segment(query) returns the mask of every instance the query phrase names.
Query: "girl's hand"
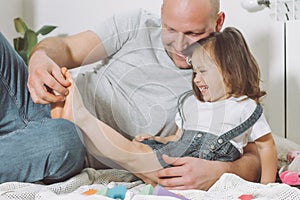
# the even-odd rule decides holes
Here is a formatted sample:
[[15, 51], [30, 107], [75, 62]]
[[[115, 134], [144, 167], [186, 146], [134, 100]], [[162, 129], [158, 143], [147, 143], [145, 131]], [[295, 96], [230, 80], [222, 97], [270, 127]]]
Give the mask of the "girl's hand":
[[146, 134], [143, 134], [135, 136], [135, 139], [134, 137], [133, 141], [140, 142], [144, 141], [145, 140], [149, 140], [149, 139], [153, 140], [156, 138], [154, 136]]

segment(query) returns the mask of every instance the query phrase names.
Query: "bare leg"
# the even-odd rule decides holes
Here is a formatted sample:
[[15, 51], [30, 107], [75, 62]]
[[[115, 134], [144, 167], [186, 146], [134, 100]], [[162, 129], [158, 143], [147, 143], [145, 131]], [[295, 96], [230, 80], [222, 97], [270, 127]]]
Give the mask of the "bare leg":
[[[85, 108], [80, 94], [74, 82], [67, 71], [66, 76], [72, 84], [69, 88], [69, 93], [63, 106], [59, 104], [53, 104], [52, 107], [55, 112], [55, 117], [59, 117], [67, 119], [74, 122], [77, 126], [81, 128], [84, 134], [85, 143], [88, 150], [92, 152], [95, 155], [103, 156], [108, 158], [115, 162], [126, 169], [134, 173], [148, 183], [157, 181], [156, 172], [157, 170], [162, 168], [154, 153], [150, 147], [137, 141], [131, 141], [125, 138], [119, 133], [89, 113], [87, 109]], [[73, 112], [74, 109], [77, 112]]]
[[[57, 103], [52, 103], [51, 106], [51, 117], [54, 118], [64, 118], [64, 115], [67, 115], [63, 113], [64, 111], [63, 112], [65, 102], [59, 102]], [[66, 75], [68, 70], [66, 69], [68, 68], [62, 67], [64, 68], [61, 68], [62, 73], [65, 77]], [[69, 120], [72, 121], [74, 120]]]

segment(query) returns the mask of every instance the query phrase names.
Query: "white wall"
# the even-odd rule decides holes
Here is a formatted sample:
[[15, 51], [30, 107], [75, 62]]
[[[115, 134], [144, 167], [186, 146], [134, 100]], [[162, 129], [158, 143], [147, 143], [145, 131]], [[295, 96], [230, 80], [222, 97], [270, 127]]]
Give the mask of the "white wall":
[[300, 85], [300, 53], [299, 55], [300, 40], [299, 36], [300, 30], [300, 20], [296, 21], [287, 22], [287, 122], [288, 120], [287, 127], [287, 134], [289, 138], [296, 142], [300, 143]]
[[0, 31], [4, 34], [11, 44], [13, 43], [13, 38], [19, 36], [16, 32], [14, 26], [13, 19], [17, 17], [22, 17], [23, 15], [23, 0], [0, 0]]
[[274, 133], [279, 135], [284, 136], [283, 99], [283, 81], [282, 77], [283, 73], [283, 34], [282, 23], [274, 20], [271, 16], [271, 13], [269, 9], [265, 9], [259, 12], [251, 13], [242, 8], [239, 1], [222, 1], [222, 6], [227, 14], [227, 20], [224, 26], [234, 26], [239, 28], [243, 33], [261, 69], [262, 86], [267, 92], [267, 96], [263, 99], [264, 111], [268, 121]]
[[137, 8], [143, 7], [148, 9], [159, 14], [160, 12], [160, 7], [162, 0], [130, 0], [122, 1], [122, 6], [119, 0], [52, 0], [23, 0], [30, 4], [27, 9], [25, 14], [27, 18], [31, 18], [34, 22], [33, 26], [37, 29], [46, 24], [56, 25], [59, 27], [54, 31], [53, 31], [52, 35], [61, 35], [77, 33], [84, 30], [91, 28], [99, 24], [101, 21], [115, 13], [132, 9]]
[[[286, 69], [287, 72], [286, 77], [286, 111], [284, 105], [285, 101], [284, 94], [285, 90], [284, 85], [284, 22], [275, 20], [271, 9], [265, 9], [259, 12], [254, 13], [250, 13], [240, 8], [239, 1], [222, 1], [222, 6], [227, 14], [227, 20], [225, 26], [235, 26], [242, 30], [248, 42], [251, 49], [261, 68], [263, 85], [267, 92], [267, 97], [263, 100], [266, 115], [274, 134], [284, 136], [300, 144], [300, 136], [299, 132], [300, 128], [300, 108], [299, 104], [300, 100], [300, 57], [299, 53], [300, 40], [299, 36], [300, 30], [300, 20], [286, 22], [286, 31], [287, 35], [286, 40], [286, 58], [287, 62]], [[285, 113], [286, 115], [286, 125], [285, 122]]]
[[[267, 97], [263, 101], [265, 108], [265, 113], [274, 133], [284, 136], [284, 107], [283, 103], [284, 99], [283, 82], [283, 23], [272, 20], [270, 9], [265, 9], [256, 13], [249, 13], [241, 7], [239, 0], [234, 1], [221, 1], [221, 6], [226, 14], [225, 26], [234, 26], [240, 29], [244, 34], [249, 45], [261, 68], [263, 84], [268, 93]], [[114, 13], [140, 7], [146, 8], [158, 14], [160, 13], [160, 8], [162, 0], [123, 0], [122, 6], [119, 0], [20, 0], [1, 0], [0, 10], [1, 30], [3, 25], [7, 23], [12, 25], [12, 15], [17, 14], [24, 17], [33, 28], [37, 29], [46, 24], [56, 25], [59, 27], [50, 35], [60, 35], [76, 33], [90, 28], [97, 25], [102, 20]], [[300, 20], [293, 22], [288, 22], [287, 26], [288, 32], [288, 82], [289, 86], [288, 95], [288, 137], [300, 143], [300, 134], [296, 131], [300, 130], [300, 125], [299, 121], [300, 109], [298, 105], [300, 101], [300, 82], [299, 80], [300, 72], [299, 68], [300, 58], [297, 54], [300, 43], [297, 35], [300, 31]], [[5, 31], [10, 35], [14, 32], [11, 27], [6, 27]], [[24, 15], [22, 12], [22, 2], [24, 2]], [[3, 8], [3, 4], [10, 9]], [[3, 9], [6, 13], [6, 15], [2, 13]]]

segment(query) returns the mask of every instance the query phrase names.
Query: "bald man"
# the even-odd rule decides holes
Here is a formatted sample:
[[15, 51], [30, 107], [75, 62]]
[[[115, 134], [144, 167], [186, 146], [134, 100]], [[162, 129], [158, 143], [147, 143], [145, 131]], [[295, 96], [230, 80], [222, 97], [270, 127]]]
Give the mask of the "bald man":
[[[225, 19], [225, 14], [219, 10], [220, 4], [219, 0], [163, 0], [160, 17], [141, 9], [113, 16], [93, 30], [88, 30], [72, 36], [61, 38], [48, 38], [40, 42], [34, 50], [29, 61], [29, 72], [28, 87], [34, 102], [43, 104], [63, 102], [67, 96], [70, 83], [61, 72], [60, 68], [66, 66], [71, 69], [100, 60], [105, 60], [105, 64], [96, 66], [93, 71], [80, 72], [76, 78], [76, 82], [86, 108], [96, 117], [130, 139], [141, 133], [147, 133], [152, 135], [167, 136], [176, 133], [175, 117], [178, 97], [183, 93], [191, 89], [192, 71], [186, 62], [186, 58], [182, 52], [187, 46], [200, 39], [206, 37], [212, 32], [221, 30]], [[160, 184], [170, 189], [207, 189], [224, 173], [234, 173], [250, 181], [258, 181], [260, 172], [260, 164], [255, 144], [250, 143], [244, 150], [245, 154], [235, 162], [227, 162], [211, 161], [189, 157], [177, 158], [165, 157], [165, 162], [174, 166], [157, 171], [157, 179]], [[93, 149], [87, 146], [88, 151]]]

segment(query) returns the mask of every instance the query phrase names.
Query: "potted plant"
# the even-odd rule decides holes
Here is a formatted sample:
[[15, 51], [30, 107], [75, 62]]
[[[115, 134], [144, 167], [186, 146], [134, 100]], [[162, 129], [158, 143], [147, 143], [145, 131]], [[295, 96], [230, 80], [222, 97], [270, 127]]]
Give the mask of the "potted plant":
[[58, 26], [46, 25], [45, 25], [37, 31], [33, 31], [33, 30], [28, 28], [24, 21], [20, 18], [19, 17], [14, 19], [14, 23], [16, 31], [21, 34], [21, 37], [14, 38], [13, 43], [14, 43], [14, 47], [15, 49], [25, 62], [27, 64], [28, 64], [28, 60], [31, 52], [32, 50], [38, 42], [38, 37], [41, 33], [41, 35], [45, 35], [49, 33], [54, 30]]

